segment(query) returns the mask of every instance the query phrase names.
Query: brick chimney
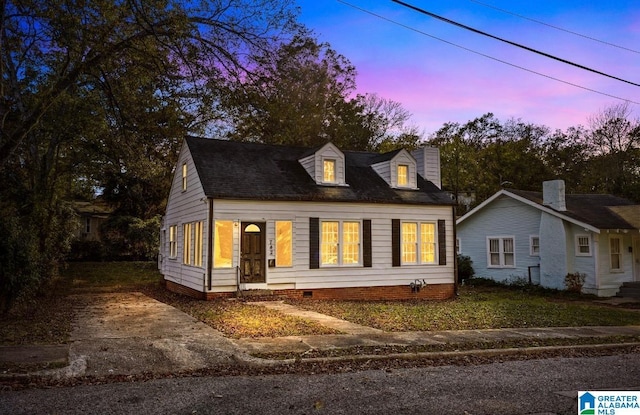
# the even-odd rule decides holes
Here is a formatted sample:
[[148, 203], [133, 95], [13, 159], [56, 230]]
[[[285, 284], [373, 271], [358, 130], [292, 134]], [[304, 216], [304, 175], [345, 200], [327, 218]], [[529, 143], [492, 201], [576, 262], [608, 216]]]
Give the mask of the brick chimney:
[[543, 205], [548, 206], [558, 211], [566, 211], [565, 188], [565, 184], [564, 180], [554, 180], [543, 182]]
[[411, 153], [416, 160], [418, 173], [425, 179], [431, 182], [441, 189], [440, 153], [438, 147], [425, 146], [416, 150]]

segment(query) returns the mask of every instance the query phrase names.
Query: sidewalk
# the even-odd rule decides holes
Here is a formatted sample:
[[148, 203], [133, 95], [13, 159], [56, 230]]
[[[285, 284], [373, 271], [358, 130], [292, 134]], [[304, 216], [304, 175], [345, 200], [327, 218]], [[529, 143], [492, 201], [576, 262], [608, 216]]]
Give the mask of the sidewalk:
[[[69, 345], [0, 347], [0, 364], [10, 363], [19, 366], [52, 364], [54, 368], [29, 374], [57, 378], [63, 378], [87, 376], [132, 375], [148, 373], [172, 373], [187, 372], [222, 365], [271, 365], [288, 363], [254, 358], [252, 354], [290, 352], [298, 354], [314, 350], [327, 350], [361, 346], [405, 346], [455, 344], [464, 352], [464, 344], [475, 345], [480, 342], [492, 342], [517, 339], [570, 339], [618, 336], [640, 336], [640, 326], [604, 327], [534, 328], [392, 333], [352, 323], [278, 302], [259, 302], [262, 306], [315, 321], [345, 333], [337, 335], [295, 336], [275, 338], [228, 339], [214, 329], [169, 305], [159, 302], [140, 293], [90, 294], [88, 305], [78, 310]], [[0, 373], [0, 379], [15, 376], [12, 372]]]

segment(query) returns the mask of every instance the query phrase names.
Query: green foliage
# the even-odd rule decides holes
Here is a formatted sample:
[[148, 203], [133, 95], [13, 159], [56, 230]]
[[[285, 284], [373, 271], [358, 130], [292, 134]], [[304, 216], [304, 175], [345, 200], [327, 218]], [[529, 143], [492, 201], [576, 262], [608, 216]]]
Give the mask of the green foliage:
[[160, 216], [156, 216], [147, 220], [129, 216], [122, 216], [112, 215], [101, 227], [100, 231], [106, 252], [106, 257], [110, 260], [132, 260], [136, 261], [155, 260], [157, 257], [159, 248]]
[[473, 262], [469, 256], [457, 255], [458, 280], [459, 282], [463, 282], [471, 278], [476, 274], [472, 266]]

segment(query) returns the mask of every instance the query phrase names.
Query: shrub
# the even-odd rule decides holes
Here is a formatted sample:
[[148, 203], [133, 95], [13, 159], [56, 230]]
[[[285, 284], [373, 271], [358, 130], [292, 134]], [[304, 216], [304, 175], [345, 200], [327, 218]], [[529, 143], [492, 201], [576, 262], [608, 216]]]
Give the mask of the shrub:
[[472, 266], [473, 262], [469, 256], [457, 255], [458, 277], [458, 282], [462, 283], [467, 279], [471, 278], [476, 274]]
[[581, 293], [586, 277], [586, 274], [578, 272], [573, 273], [568, 273], [565, 277], [564, 281], [566, 287], [569, 292]]

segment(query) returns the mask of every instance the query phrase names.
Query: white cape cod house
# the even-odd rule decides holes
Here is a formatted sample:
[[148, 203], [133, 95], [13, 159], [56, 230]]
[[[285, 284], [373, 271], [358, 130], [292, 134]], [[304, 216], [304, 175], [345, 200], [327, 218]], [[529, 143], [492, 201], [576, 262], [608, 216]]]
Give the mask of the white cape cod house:
[[476, 276], [502, 281], [520, 278], [549, 288], [565, 289], [565, 275], [578, 273], [585, 274], [586, 278], [582, 291], [600, 296], [614, 296], [623, 284], [640, 280], [640, 206], [628, 200], [610, 195], [594, 194], [565, 194], [565, 183], [561, 180], [543, 182], [543, 192], [503, 189], [457, 220], [457, 232], [460, 253], [471, 258]]
[[440, 170], [438, 149], [426, 147], [411, 153], [401, 150], [385, 154], [342, 151], [330, 143], [313, 149], [187, 137], [182, 147], [171, 188], [161, 234], [160, 268], [169, 289], [199, 298], [232, 296], [247, 290], [268, 290], [274, 293], [293, 297], [371, 299], [416, 298], [444, 299], [453, 296], [455, 283], [454, 228], [454, 208], [450, 197], [440, 190]]

